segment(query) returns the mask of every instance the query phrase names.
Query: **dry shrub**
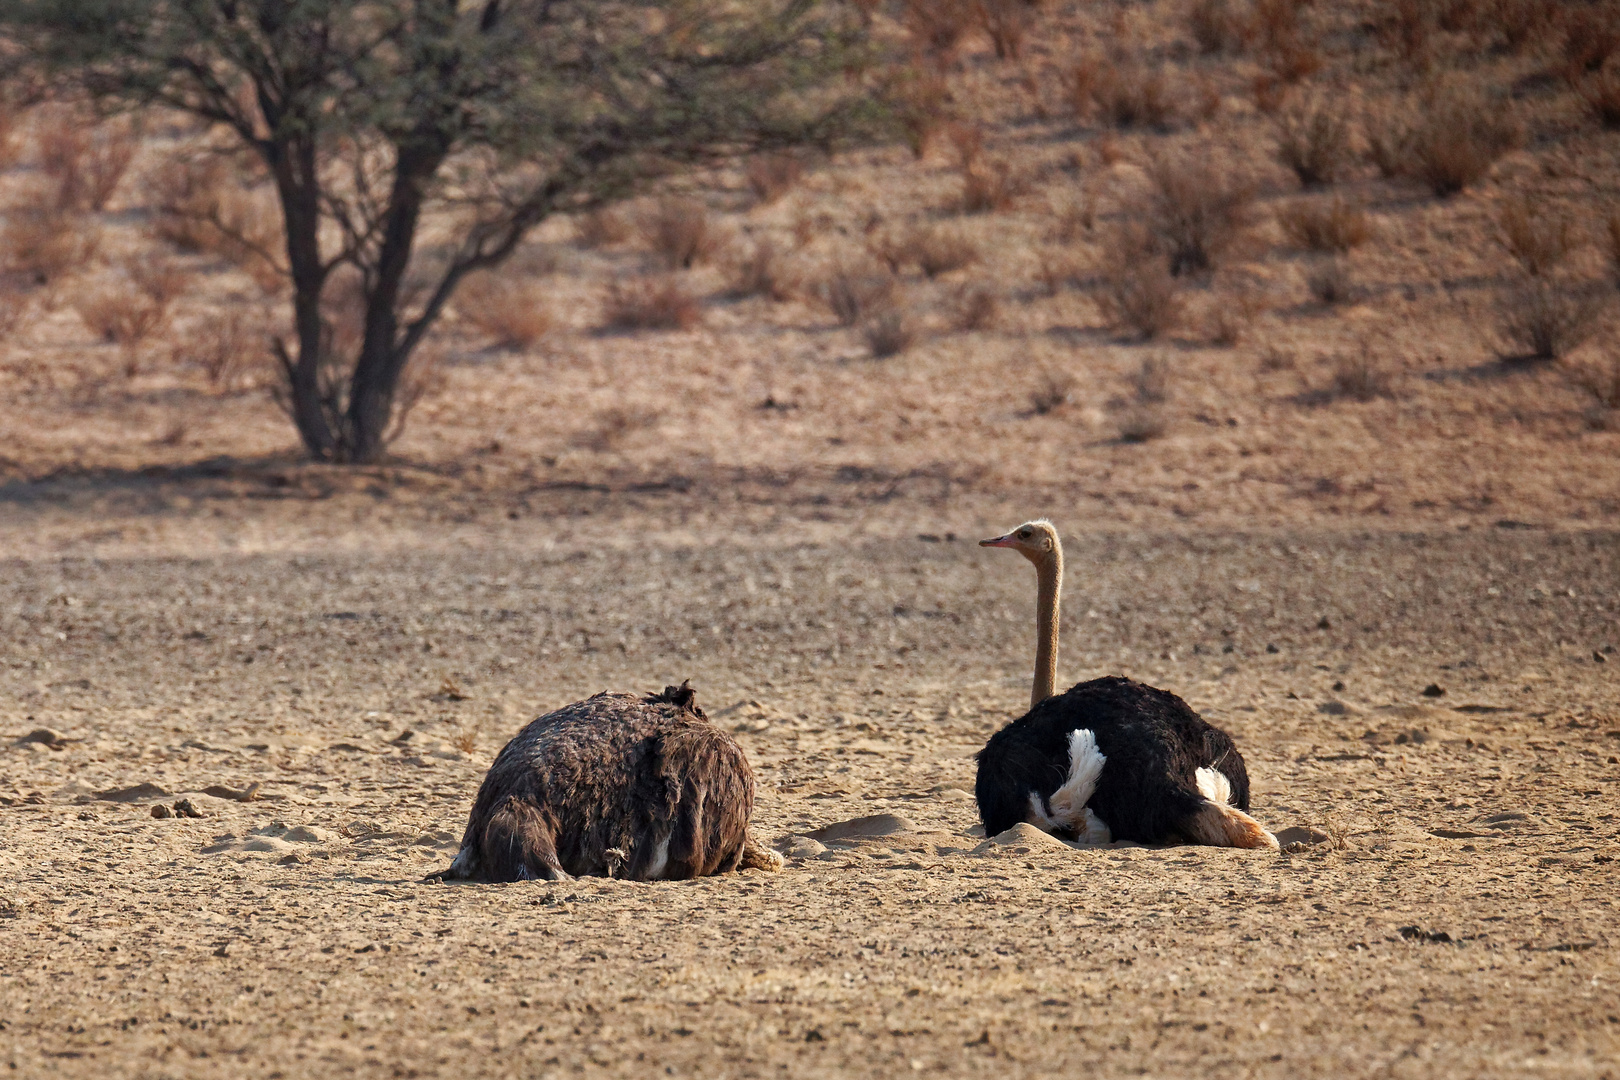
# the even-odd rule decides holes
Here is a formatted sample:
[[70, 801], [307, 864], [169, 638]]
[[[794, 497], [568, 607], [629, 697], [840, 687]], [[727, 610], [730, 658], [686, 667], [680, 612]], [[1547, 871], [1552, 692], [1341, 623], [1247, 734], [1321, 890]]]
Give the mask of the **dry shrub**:
[[1266, 308], [1265, 301], [1259, 295], [1243, 290], [1230, 295], [1212, 297], [1210, 336], [1214, 344], [1228, 348], [1235, 347], [1246, 337], [1254, 321]]
[[1350, 128], [1343, 109], [1321, 95], [1312, 94], [1299, 97], [1293, 106], [1280, 109], [1276, 115], [1278, 160], [1294, 172], [1303, 186], [1312, 187], [1332, 184], [1342, 175], [1351, 158]]
[[863, 323], [862, 332], [874, 359], [882, 359], [897, 355], [907, 350], [915, 343], [917, 335], [911, 321], [904, 312], [897, 307], [891, 307], [877, 313]]
[[471, 276], [458, 287], [455, 307], [460, 317], [492, 340], [501, 349], [521, 350], [531, 347], [553, 329], [554, 321], [546, 305], [543, 288], [535, 281], [485, 271]]
[[1073, 391], [1075, 380], [1069, 373], [1055, 370], [1048, 370], [1042, 374], [1028, 396], [1031, 413], [1035, 415], [1047, 415], [1067, 404]]
[[42, 206], [18, 208], [9, 214], [0, 241], [0, 257], [10, 271], [25, 275], [37, 284], [52, 284], [87, 264], [95, 255], [100, 243], [100, 230], [76, 213]]
[[895, 117], [914, 156], [919, 159], [925, 155], [936, 137], [949, 126], [951, 97], [948, 84], [941, 72], [928, 66], [912, 65], [899, 68], [889, 77], [884, 96]]
[[1168, 332], [1179, 320], [1183, 306], [1175, 280], [1147, 238], [1127, 230], [1110, 242], [1105, 253], [1107, 269], [1099, 302], [1111, 326], [1146, 341]]
[[1067, 251], [1049, 252], [1042, 253], [1036, 273], [1036, 280], [1041, 284], [1046, 296], [1056, 296], [1064, 288], [1073, 284], [1085, 276], [1086, 270], [1077, 257]]
[[1560, 74], [1571, 85], [1578, 83], [1584, 76], [1599, 71], [1620, 48], [1620, 14], [1612, 7], [1594, 6], [1569, 10], [1563, 21], [1564, 38], [1561, 53]]
[[1254, 7], [1254, 26], [1268, 72], [1279, 82], [1292, 85], [1321, 71], [1325, 61], [1319, 48], [1308, 36], [1300, 21], [1299, 12], [1304, 5], [1298, 0], [1256, 0]]
[[818, 287], [818, 294], [841, 325], [848, 327], [857, 325], [872, 314], [893, 306], [897, 286], [892, 275], [867, 271], [853, 270], [840, 266]]
[[672, 274], [658, 277], [613, 282], [605, 305], [604, 320], [606, 329], [618, 331], [649, 330], [689, 330], [701, 323], [702, 311], [699, 301]]
[[125, 274], [142, 293], [166, 308], [193, 288], [196, 277], [172, 259], [161, 256], [148, 256], [126, 258], [122, 265]]
[[732, 294], [739, 297], [763, 296], [775, 301], [784, 301], [791, 298], [795, 291], [796, 284], [774, 244], [767, 238], [762, 238], [755, 245], [751, 252], [739, 261], [733, 281]]
[[999, 313], [999, 301], [994, 291], [984, 286], [964, 286], [954, 295], [954, 325], [961, 332], [971, 332], [987, 329], [993, 325]]
[[24, 291], [12, 287], [7, 283], [0, 283], [0, 339], [5, 339], [24, 328], [32, 313], [32, 306], [30, 298]]
[[1575, 239], [1574, 225], [1569, 216], [1548, 206], [1537, 197], [1518, 195], [1505, 199], [1498, 215], [1498, 239], [1529, 275], [1538, 276], [1545, 274], [1562, 261], [1574, 245]]
[[152, 233], [183, 251], [206, 252], [226, 259], [248, 274], [264, 292], [274, 294], [284, 290], [288, 279], [283, 264], [284, 235], [280, 209], [272, 193], [266, 189], [250, 190], [242, 186], [223, 157], [214, 156], [198, 159], [182, 159], [170, 162], [147, 180], [156, 206]]
[[1345, 302], [1351, 298], [1353, 287], [1349, 264], [1344, 260], [1333, 255], [1319, 262], [1307, 272], [1307, 286], [1311, 295], [1320, 305], [1331, 306]]
[[799, 156], [787, 153], [768, 153], [752, 157], [747, 164], [745, 172], [747, 182], [758, 204], [771, 204], [781, 199], [802, 179], [805, 169]]
[[1278, 221], [1289, 241], [1297, 247], [1314, 252], [1347, 252], [1370, 238], [1371, 226], [1361, 206], [1339, 195], [1329, 201], [1298, 199], [1284, 205], [1278, 212]]
[[1374, 360], [1370, 346], [1364, 341], [1360, 348], [1353, 354], [1339, 354], [1334, 357], [1330, 383], [1324, 396], [1327, 400], [1346, 399], [1364, 402], [1376, 399], [1393, 397], [1392, 385], [1388, 374]]
[[1595, 430], [1614, 430], [1620, 426], [1620, 353], [1611, 350], [1604, 358], [1570, 366], [1565, 372], [1573, 386], [1587, 395], [1590, 400], [1586, 414], [1587, 425]]
[[1188, 28], [1200, 51], [1207, 55], [1223, 53], [1241, 53], [1252, 42], [1255, 32], [1254, 25], [1247, 15], [1237, 10], [1231, 0], [1193, 0], [1188, 12]]
[[1134, 395], [1139, 402], [1154, 404], [1161, 404], [1169, 400], [1169, 377], [1170, 369], [1168, 361], [1162, 356], [1144, 358], [1131, 378], [1131, 384]]
[[1008, 209], [1024, 188], [1022, 180], [1016, 176], [1008, 162], [980, 157], [975, 157], [961, 165], [962, 187], [961, 209], [968, 214], [1000, 211]]
[[578, 216], [575, 225], [576, 244], [584, 249], [597, 249], [610, 247], [625, 242], [631, 234], [631, 229], [621, 214], [611, 208], [597, 207]]
[[990, 39], [997, 59], [1017, 59], [1022, 56], [1023, 46], [1037, 10], [1037, 3], [1026, 0], [978, 0], [977, 12], [981, 25]]
[[1514, 54], [1522, 52], [1541, 42], [1557, 24], [1559, 0], [1485, 0], [1477, 20], [1476, 29], [1491, 42]]
[[1620, 128], [1620, 66], [1611, 65], [1583, 79], [1579, 85], [1579, 91], [1590, 115], [1604, 127], [1610, 129]]
[[1385, 175], [1406, 177], [1424, 183], [1436, 196], [1450, 197], [1484, 177], [1497, 159], [1517, 145], [1520, 131], [1504, 102], [1491, 102], [1478, 88], [1455, 82], [1443, 85], [1415, 107], [1406, 111], [1392, 110], [1384, 115], [1377, 131], [1369, 131], [1369, 143], [1374, 160]]
[[261, 318], [251, 312], [238, 309], [210, 311], [188, 329], [172, 352], [175, 362], [192, 362], [202, 367], [211, 385], [224, 389], [232, 388], [243, 378], [252, 374], [269, 355], [267, 330]]
[[926, 277], [931, 279], [972, 264], [980, 257], [978, 247], [958, 230], [936, 227], [926, 227], [910, 233], [902, 249], [906, 260], [916, 265]]
[[1167, 429], [1167, 423], [1163, 407], [1134, 405], [1126, 408], [1119, 418], [1118, 425], [1118, 437], [1121, 442], [1135, 444], [1147, 442], [1162, 436]]
[[1392, 51], [1408, 66], [1418, 71], [1427, 70], [1430, 62], [1430, 44], [1438, 20], [1434, 5], [1426, 0], [1395, 0], [1384, 7], [1387, 16], [1377, 25], [1377, 33], [1384, 46]]
[[20, 112], [13, 103], [4, 96], [0, 94], [0, 171], [8, 170], [16, 163], [20, 152], [20, 141], [17, 137]]
[[939, 67], [946, 66], [954, 59], [963, 40], [978, 25], [979, 19], [975, 0], [905, 0], [903, 18], [904, 23], [918, 52], [927, 56]]
[[1596, 298], [1582, 293], [1567, 283], [1559, 283], [1545, 276], [1527, 275], [1519, 281], [1501, 290], [1496, 299], [1498, 322], [1506, 359], [1523, 361], [1552, 360], [1565, 356], [1589, 338], [1597, 329], [1601, 314], [1601, 304]]
[[645, 220], [643, 229], [646, 243], [667, 270], [688, 269], [713, 257], [721, 248], [721, 237], [711, 223], [706, 208], [696, 200], [681, 198], [661, 199]]
[[1250, 187], [1221, 171], [1207, 157], [1189, 156], [1155, 158], [1146, 169], [1155, 189], [1148, 211], [1148, 223], [1160, 249], [1168, 256], [1170, 273], [1174, 276], [1210, 271], [1222, 253], [1232, 244], [1244, 227], [1252, 195]]
[[1128, 443], [1141, 443], [1160, 437], [1166, 429], [1165, 405], [1170, 398], [1169, 363], [1163, 357], [1146, 357], [1129, 378], [1133, 399], [1125, 408], [1120, 417], [1118, 427], [1120, 441]]
[[1081, 60], [1068, 74], [1066, 85], [1073, 108], [1080, 117], [1095, 117], [1102, 123], [1118, 127], [1143, 127], [1162, 128], [1168, 126], [1178, 115], [1178, 102], [1162, 70], [1150, 69], [1136, 60], [1127, 58], [1110, 59], [1094, 56]]
[[85, 326], [102, 341], [120, 346], [128, 355], [126, 366], [127, 374], [134, 374], [134, 350], [168, 322], [169, 305], [146, 293], [127, 280], [117, 283], [105, 283], [76, 298], [72, 304]]
[[41, 125], [37, 140], [41, 172], [53, 182], [55, 203], [62, 210], [103, 210], [126, 173], [139, 147], [140, 137], [137, 128], [125, 118], [94, 127], [87, 126], [83, 119], [64, 109], [40, 116]]

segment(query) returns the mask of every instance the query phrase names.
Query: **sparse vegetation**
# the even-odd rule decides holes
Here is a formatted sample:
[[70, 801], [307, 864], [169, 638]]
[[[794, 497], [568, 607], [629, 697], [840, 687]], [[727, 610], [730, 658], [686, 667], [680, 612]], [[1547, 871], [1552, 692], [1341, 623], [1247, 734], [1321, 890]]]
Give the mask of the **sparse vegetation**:
[[1239, 53], [1246, 49], [1253, 39], [1255, 30], [1252, 22], [1233, 0], [1193, 0], [1188, 11], [1188, 28], [1200, 51], [1207, 55], [1226, 53]]
[[1547, 277], [1525, 274], [1521, 280], [1502, 289], [1496, 301], [1499, 329], [1504, 345], [1504, 358], [1525, 361], [1561, 359], [1587, 340], [1596, 330], [1601, 312], [1600, 301], [1577, 287]]
[[1346, 399], [1362, 402], [1393, 396], [1390, 377], [1375, 360], [1370, 344], [1364, 341], [1356, 351], [1336, 354], [1332, 359], [1331, 378], [1326, 396], [1329, 400]]
[[1112, 241], [1105, 255], [1104, 287], [1100, 300], [1105, 316], [1113, 327], [1143, 340], [1159, 337], [1175, 326], [1181, 316], [1182, 304], [1176, 281], [1155, 249], [1136, 234], [1127, 231]]
[[768, 205], [781, 199], [798, 184], [804, 173], [804, 163], [797, 155], [786, 153], [769, 153], [755, 156], [748, 161], [745, 171], [746, 180], [757, 202], [762, 205]]
[[1289, 201], [1278, 212], [1278, 221], [1285, 235], [1294, 246], [1313, 252], [1347, 252], [1367, 241], [1371, 235], [1371, 226], [1365, 213], [1359, 205], [1339, 194], [1328, 200], [1304, 198]]
[[794, 279], [772, 241], [767, 237], [756, 242], [751, 251], [738, 262], [731, 292], [738, 297], [763, 296], [776, 301], [788, 300], [795, 291]]
[[1566, 370], [1570, 383], [1587, 397], [1588, 403], [1585, 415], [1586, 425], [1594, 430], [1620, 430], [1620, 353], [1610, 348], [1602, 357], [1569, 366]]
[[841, 325], [848, 327], [856, 326], [873, 313], [888, 308], [894, 301], [896, 286], [893, 276], [889, 274], [838, 267], [818, 288], [819, 295]]
[[973, 332], [990, 328], [998, 318], [1000, 303], [995, 292], [984, 286], [964, 286], [954, 294], [954, 326], [961, 332]]
[[604, 309], [604, 328], [614, 331], [657, 330], [691, 330], [702, 321], [702, 308], [696, 297], [672, 274], [615, 281], [610, 288]]
[[1042, 373], [1035, 386], [1029, 394], [1030, 411], [1034, 415], [1046, 416], [1067, 404], [1074, 387], [1074, 378], [1069, 373], [1054, 369], [1050, 369]]
[[863, 335], [874, 358], [881, 359], [895, 356], [909, 349], [915, 342], [917, 335], [910, 319], [897, 305], [877, 312], [865, 321], [862, 326]]
[[1573, 221], [1566, 214], [1535, 197], [1520, 195], [1504, 199], [1497, 218], [1499, 240], [1525, 271], [1532, 276], [1542, 276], [1562, 262], [1573, 246], [1575, 234]]
[[554, 322], [545, 301], [544, 291], [532, 280], [484, 273], [471, 277], [459, 290], [456, 309], [461, 319], [489, 338], [498, 348], [519, 350], [531, 347], [552, 330]]
[[721, 244], [720, 237], [711, 222], [707, 209], [696, 200], [684, 198], [666, 198], [659, 201], [644, 222], [643, 231], [646, 245], [656, 256], [665, 270], [671, 271], [689, 268], [708, 261], [715, 255]]
[[1350, 299], [1352, 290], [1351, 276], [1348, 264], [1342, 257], [1329, 256], [1310, 268], [1307, 274], [1307, 285], [1311, 295], [1317, 303], [1328, 306], [1344, 303]]
[[980, 256], [977, 246], [959, 231], [936, 226], [919, 229], [910, 234], [905, 246], [905, 253], [926, 277], [931, 279], [972, 264]]
[[1475, 85], [1453, 81], [1444, 84], [1420, 101], [1380, 113], [1368, 132], [1370, 154], [1382, 173], [1420, 181], [1439, 197], [1453, 196], [1484, 177], [1497, 159], [1517, 145], [1520, 133], [1508, 102], [1491, 100]]
[[45, 206], [24, 206], [12, 210], [7, 216], [4, 230], [0, 234], [0, 255], [7, 269], [41, 285], [53, 285], [86, 265], [95, 256], [100, 244], [100, 229], [78, 214]]
[[609, 207], [598, 207], [577, 216], [575, 220], [575, 234], [577, 245], [587, 249], [599, 249], [611, 247], [629, 240], [632, 231], [621, 213]]
[[251, 375], [269, 356], [267, 330], [262, 321], [251, 312], [239, 308], [209, 313], [189, 327], [173, 349], [173, 360], [177, 363], [196, 363], [202, 367], [211, 386], [230, 390]]
[[1309, 188], [1332, 184], [1339, 179], [1352, 157], [1349, 124], [1342, 106], [1315, 93], [1295, 98], [1295, 105], [1280, 108], [1274, 117], [1277, 130], [1277, 156], [1280, 162], [1292, 170], [1302, 185]]
[[1167, 255], [1171, 276], [1208, 272], [1245, 226], [1252, 190], [1201, 156], [1157, 157], [1147, 169], [1155, 188], [1147, 219], [1159, 249]]
[[1133, 59], [1093, 56], [1081, 60], [1069, 73], [1066, 82], [1071, 105], [1081, 118], [1094, 118], [1109, 126], [1160, 128], [1168, 126], [1179, 113], [1177, 100], [1162, 70], [1149, 67]]

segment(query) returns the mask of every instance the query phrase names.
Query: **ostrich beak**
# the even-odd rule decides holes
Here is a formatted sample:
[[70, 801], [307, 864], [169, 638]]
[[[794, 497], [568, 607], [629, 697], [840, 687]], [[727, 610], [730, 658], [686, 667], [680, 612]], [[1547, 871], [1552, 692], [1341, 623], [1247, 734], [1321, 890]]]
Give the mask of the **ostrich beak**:
[[1016, 541], [1013, 534], [1007, 534], [1002, 536], [979, 541], [979, 546], [984, 547], [1012, 547], [1016, 546]]

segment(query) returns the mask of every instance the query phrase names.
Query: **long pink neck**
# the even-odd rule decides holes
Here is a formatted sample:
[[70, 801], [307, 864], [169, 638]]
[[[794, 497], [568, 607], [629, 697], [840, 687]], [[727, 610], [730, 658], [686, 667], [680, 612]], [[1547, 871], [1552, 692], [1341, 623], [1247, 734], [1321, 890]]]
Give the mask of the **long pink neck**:
[[1055, 693], [1059, 629], [1059, 613], [1063, 566], [1061, 547], [1056, 545], [1047, 558], [1036, 563], [1038, 579], [1037, 626], [1038, 633], [1036, 659], [1031, 702], [1032, 708]]

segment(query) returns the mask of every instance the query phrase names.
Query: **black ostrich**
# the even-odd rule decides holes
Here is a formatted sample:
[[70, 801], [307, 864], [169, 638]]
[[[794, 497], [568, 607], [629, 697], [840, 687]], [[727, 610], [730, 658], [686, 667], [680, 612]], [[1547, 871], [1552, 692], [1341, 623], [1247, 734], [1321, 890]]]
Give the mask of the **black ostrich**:
[[1242, 757], [1228, 734], [1207, 723], [1177, 695], [1118, 676], [1081, 682], [1060, 695], [1054, 695], [1063, 555], [1057, 531], [1048, 521], [1038, 519], [980, 545], [1015, 549], [1034, 564], [1038, 575], [1038, 644], [1031, 710], [993, 735], [977, 756], [976, 797], [987, 836], [1024, 822], [1092, 844], [1118, 839], [1154, 844], [1179, 839], [1196, 844], [1277, 849], [1277, 839], [1249, 815], [1249, 780]]
[[643, 697], [602, 693], [534, 719], [496, 757], [477, 794], [458, 855], [441, 877], [499, 882], [602, 875], [642, 881], [685, 879], [745, 868], [781, 869], [781, 857], [755, 843], [748, 830], [754, 791], [754, 778], [740, 746], [708, 722], [687, 684]]

